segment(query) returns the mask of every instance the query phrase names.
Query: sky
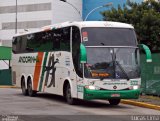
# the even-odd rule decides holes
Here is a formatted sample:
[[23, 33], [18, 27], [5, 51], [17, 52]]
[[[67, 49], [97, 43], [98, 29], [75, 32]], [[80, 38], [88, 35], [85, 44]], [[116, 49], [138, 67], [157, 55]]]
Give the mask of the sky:
[[[106, 7], [100, 8], [93, 12], [91, 12], [93, 13], [89, 15], [87, 20], [102, 20], [103, 16], [102, 18], [102, 15], [99, 13], [106, 10], [109, 10], [113, 5], [113, 7], [117, 8], [119, 4], [120, 5], [123, 6], [126, 2], [128, 0], [83, 0], [83, 19], [85, 19], [85, 18], [90, 11], [99, 6], [105, 5], [106, 4], [110, 2], [112, 3], [112, 6], [107, 7], [106, 9]], [[144, 0], [131, 0], [129, 1], [140, 3]]]

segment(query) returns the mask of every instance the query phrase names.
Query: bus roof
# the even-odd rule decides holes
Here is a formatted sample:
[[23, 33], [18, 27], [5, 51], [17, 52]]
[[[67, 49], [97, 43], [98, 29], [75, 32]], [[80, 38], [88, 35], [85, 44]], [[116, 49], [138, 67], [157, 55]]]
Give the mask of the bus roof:
[[124, 23], [119, 22], [105, 21], [83, 21], [79, 22], [67, 22], [56, 24], [45, 26], [35, 31], [32, 31], [21, 33], [16, 34], [14, 37], [24, 35], [35, 33], [39, 32], [48, 31], [54, 29], [55, 29], [71, 26], [76, 26], [80, 28], [89, 27], [103, 27], [118, 28], [129, 28], [133, 29], [134, 27], [132, 25]]

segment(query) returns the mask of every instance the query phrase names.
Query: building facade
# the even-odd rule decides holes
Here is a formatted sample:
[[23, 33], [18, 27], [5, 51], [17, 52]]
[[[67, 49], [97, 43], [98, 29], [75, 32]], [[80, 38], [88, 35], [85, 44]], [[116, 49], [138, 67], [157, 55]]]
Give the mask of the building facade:
[[[17, 32], [22, 32], [30, 30], [31, 31], [41, 27], [44, 26], [52, 24], [57, 23], [68, 21], [80, 21], [81, 19], [81, 17], [77, 12], [74, 7], [73, 7], [66, 3], [59, 0], [0, 0], [0, 41], [2, 41], [2, 46], [3, 44], [3, 40], [11, 40], [12, 36]], [[68, 0], [68, 2], [73, 4], [81, 14], [82, 8], [82, 1], [80, 0]]]

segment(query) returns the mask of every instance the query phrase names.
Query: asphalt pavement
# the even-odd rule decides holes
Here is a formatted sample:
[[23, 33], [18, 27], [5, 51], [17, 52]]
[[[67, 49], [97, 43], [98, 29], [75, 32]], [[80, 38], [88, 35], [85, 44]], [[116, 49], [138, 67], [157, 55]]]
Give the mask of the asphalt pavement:
[[[139, 107], [120, 103], [118, 106], [113, 106], [109, 105], [108, 101], [102, 101], [98, 100], [94, 101], [78, 101], [78, 105], [69, 105], [65, 102], [63, 97], [50, 94], [38, 93], [37, 97], [33, 97], [23, 96], [20, 89], [12, 88], [0, 88], [0, 116], [1, 114], [0, 120], [5, 121], [9, 119], [13, 121], [44, 121], [42, 120], [48, 121], [52, 120], [53, 121], [85, 121], [98, 121], [105, 120], [114, 121], [119, 120], [117, 121], [141, 120], [160, 120], [160, 111], [156, 110]], [[147, 117], [150, 116], [152, 117]]]

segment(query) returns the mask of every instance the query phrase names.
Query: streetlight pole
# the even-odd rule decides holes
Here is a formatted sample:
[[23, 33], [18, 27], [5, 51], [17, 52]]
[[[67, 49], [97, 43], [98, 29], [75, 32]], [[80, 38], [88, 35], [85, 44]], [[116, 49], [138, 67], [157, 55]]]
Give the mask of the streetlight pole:
[[66, 1], [68, 0], [59, 0], [66, 3], [73, 7], [77, 12], [81, 18], [82, 21], [83, 19], [81, 13], [74, 5], [68, 2]]
[[86, 16], [84, 20], [85, 22], [87, 20], [89, 15], [98, 9], [103, 7], [107, 7], [112, 6], [112, 2], [106, 4], [105, 5], [99, 6], [91, 10]]
[[16, 8], [15, 13], [16, 11], [15, 15], [16, 13], [15, 20], [15, 33], [17, 33], [17, 0], [16, 1]]

